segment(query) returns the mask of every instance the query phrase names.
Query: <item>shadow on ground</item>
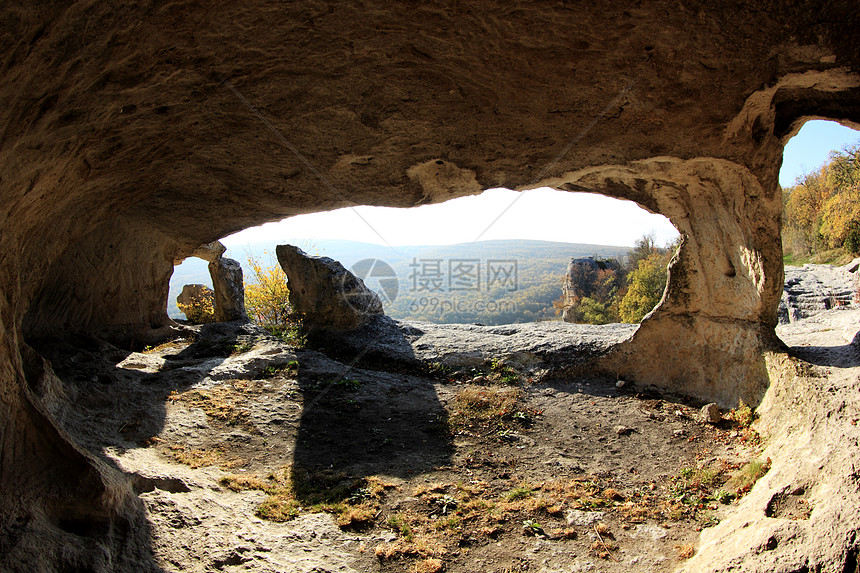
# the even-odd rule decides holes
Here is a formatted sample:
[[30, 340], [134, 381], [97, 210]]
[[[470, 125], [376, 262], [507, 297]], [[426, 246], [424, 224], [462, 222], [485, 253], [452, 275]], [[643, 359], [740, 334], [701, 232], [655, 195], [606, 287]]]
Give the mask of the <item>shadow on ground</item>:
[[390, 363], [380, 372], [377, 361], [358, 355], [350, 356], [350, 361], [343, 363], [328, 359], [315, 352], [299, 353], [297, 379], [302, 399], [302, 410], [296, 436], [292, 467], [293, 474], [304, 479], [330, 479], [333, 472], [356, 478], [378, 475], [399, 477], [406, 479], [450, 464], [453, 447], [447, 429], [447, 413], [430, 378], [415, 375], [413, 366]]

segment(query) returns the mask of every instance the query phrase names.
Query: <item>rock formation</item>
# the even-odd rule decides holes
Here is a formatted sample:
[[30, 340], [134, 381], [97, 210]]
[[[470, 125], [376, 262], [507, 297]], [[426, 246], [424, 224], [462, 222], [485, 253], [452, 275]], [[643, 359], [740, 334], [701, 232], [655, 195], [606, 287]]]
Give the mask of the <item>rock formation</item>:
[[756, 0], [741, 5], [718, 2], [463, 4], [379, 2], [355, 5], [316, 2], [136, 5], [46, 3], [9, 4], [0, 9], [0, 74], [0, 289], [0, 554], [17, 555], [22, 569], [140, 569], [146, 547], [138, 505], [120, 474], [78, 449], [54, 422], [49, 408], [63, 394], [60, 382], [32, 346], [65, 332], [108, 336], [128, 347], [158, 339], [172, 323], [165, 313], [172, 262], [191, 255], [199, 246], [246, 227], [296, 214], [360, 204], [412, 207], [501, 186], [524, 189], [543, 185], [628, 199], [670, 218], [683, 236], [662, 304], [632, 337], [602, 358], [599, 367], [625, 377], [722, 403], [759, 403], [770, 383], [763, 352], [772, 347], [783, 278], [779, 232], [781, 197], [777, 178], [783, 146], [808, 118], [827, 118], [860, 126], [860, 54], [856, 40], [856, 4], [847, 1], [779, 4]]
[[214, 289], [214, 315], [216, 321], [248, 320], [244, 302], [244, 285], [242, 268], [238, 261], [228, 258], [219, 257], [215, 262], [210, 262], [208, 266]]
[[562, 317], [565, 322], [576, 322], [571, 314], [571, 310], [580, 299], [590, 294], [583, 291], [581, 285], [586, 284], [590, 284], [593, 282], [592, 278], [598, 273], [599, 267], [596, 261], [591, 257], [584, 258], [574, 258], [569, 262], [562, 286], [564, 301], [563, 313]]
[[[227, 248], [218, 240], [198, 246], [189, 256], [200, 258], [209, 262], [208, 269], [212, 281], [214, 293], [214, 317], [216, 321], [248, 320], [244, 299], [244, 283], [241, 265], [235, 260], [222, 257]], [[177, 259], [173, 264], [179, 264], [184, 259]]]
[[193, 323], [204, 321], [208, 322], [212, 319], [206, 320], [200, 311], [206, 308], [213, 309], [215, 302], [215, 292], [204, 284], [186, 284], [176, 299], [177, 305], [185, 314], [187, 319]]
[[855, 293], [858, 287], [857, 278], [857, 260], [847, 265], [835, 268], [828, 265], [807, 264], [802, 267], [786, 267], [785, 272], [785, 285], [779, 305], [778, 314], [780, 324], [785, 324], [806, 318], [824, 310], [835, 308], [849, 309], [855, 306]]
[[290, 302], [295, 312], [302, 316], [302, 325], [306, 333], [316, 336], [325, 331], [345, 331], [357, 329], [374, 317], [383, 314], [383, 306], [377, 294], [367, 288], [362, 280], [346, 269], [338, 262], [330, 258], [308, 256], [300, 249], [291, 245], [277, 245], [276, 252], [278, 259], [288, 278]]

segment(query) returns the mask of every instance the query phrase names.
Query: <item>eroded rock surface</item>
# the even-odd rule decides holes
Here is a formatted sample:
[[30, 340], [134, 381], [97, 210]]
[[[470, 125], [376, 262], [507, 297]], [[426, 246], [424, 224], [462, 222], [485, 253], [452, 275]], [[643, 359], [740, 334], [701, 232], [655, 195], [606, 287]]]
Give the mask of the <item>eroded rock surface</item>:
[[801, 267], [785, 267], [785, 286], [779, 306], [779, 319], [781, 325], [807, 318], [825, 310], [855, 308], [855, 294], [858, 288], [857, 275], [857, 260], [844, 266], [835, 267], [830, 265], [808, 264]]
[[741, 570], [756, 573], [777, 571], [856, 570], [860, 548], [860, 481], [860, 430], [857, 413], [860, 409], [860, 353], [855, 342], [860, 322], [860, 310], [829, 310], [778, 328], [779, 335], [792, 349], [795, 358], [777, 354], [767, 358], [772, 383], [758, 411], [757, 429], [770, 438], [762, 457], [772, 458], [772, 467], [734, 511], [718, 525], [703, 532], [697, 554], [680, 571], [688, 572]]
[[253, 2], [204, 5], [182, 1], [168, 5], [29, 3], [0, 9], [0, 74], [0, 289], [0, 548], [30, 569], [139, 569], [147, 543], [140, 529], [140, 506], [109, 469], [71, 443], [48, 411], [64, 392], [49, 364], [29, 346], [58, 334], [103, 334], [128, 349], [151, 344], [174, 328], [165, 312], [171, 266], [203, 245], [247, 226], [297, 214], [363, 203], [410, 207], [502, 186], [520, 189], [546, 185], [628, 199], [669, 217], [684, 236], [662, 304], [633, 337], [608, 354], [602, 366], [626, 377], [725, 403], [761, 401], [769, 382], [763, 354], [773, 343], [783, 279], [778, 224], [781, 202], [777, 178], [783, 145], [810, 116], [856, 125], [860, 118], [860, 77], [853, 2], [773, 4], [769, 2], [604, 3], [600, 4], [348, 4]]
[[216, 321], [248, 320], [245, 308], [243, 271], [239, 262], [229, 258], [218, 257], [216, 261], [209, 263], [208, 268], [213, 281], [214, 295], [214, 315]]
[[363, 281], [345, 268], [341, 263], [330, 258], [309, 256], [300, 249], [291, 245], [278, 245], [276, 251], [279, 263], [288, 277], [290, 302], [295, 312], [302, 317], [302, 327], [309, 335], [318, 336], [329, 331], [346, 331], [358, 329], [374, 317], [383, 314], [383, 307], [378, 295], [366, 287]]
[[583, 292], [577, 285], [588, 284], [592, 284], [593, 280], [582, 280], [587, 278], [590, 279], [598, 273], [600, 269], [597, 262], [591, 257], [585, 258], [571, 259], [567, 268], [562, 287], [564, 299], [563, 320], [567, 322], [576, 322], [571, 314], [571, 307], [584, 297], [588, 296], [591, 293]]

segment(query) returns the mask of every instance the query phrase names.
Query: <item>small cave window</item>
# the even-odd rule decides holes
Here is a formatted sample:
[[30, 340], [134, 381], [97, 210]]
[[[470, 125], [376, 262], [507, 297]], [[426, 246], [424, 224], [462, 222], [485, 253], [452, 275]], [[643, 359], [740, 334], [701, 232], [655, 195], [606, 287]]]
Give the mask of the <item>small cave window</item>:
[[[665, 216], [649, 213], [634, 203], [588, 193], [574, 193], [544, 188], [521, 192], [494, 188], [481, 194], [413, 208], [358, 207], [298, 216], [246, 230], [220, 240], [228, 248], [227, 255], [242, 262], [247, 283], [251, 279], [250, 260], [278, 265], [272, 254], [276, 244], [294, 244], [310, 254], [327, 256], [339, 261], [380, 295], [387, 315], [397, 319], [441, 323], [473, 323], [487, 325], [556, 320], [599, 324], [622, 321], [637, 322], [661, 299], [666, 280], [666, 266], [680, 235]], [[175, 269], [172, 290], [190, 281], [184, 265]], [[191, 265], [186, 270], [198, 273], [204, 269]], [[582, 269], [571, 261], [589, 261]]]
[[[167, 307], [168, 316], [175, 320], [190, 320], [196, 323], [199, 316], [189, 317], [180, 307], [177, 299], [184, 291], [192, 293], [196, 300], [201, 295], [197, 293], [208, 291], [214, 295], [213, 283], [209, 269], [208, 262], [197, 257], [188, 257], [178, 264], [174, 266], [174, 270], [170, 280]], [[201, 300], [199, 304], [204, 312], [209, 308], [208, 304]], [[191, 290], [185, 288], [189, 286]]]

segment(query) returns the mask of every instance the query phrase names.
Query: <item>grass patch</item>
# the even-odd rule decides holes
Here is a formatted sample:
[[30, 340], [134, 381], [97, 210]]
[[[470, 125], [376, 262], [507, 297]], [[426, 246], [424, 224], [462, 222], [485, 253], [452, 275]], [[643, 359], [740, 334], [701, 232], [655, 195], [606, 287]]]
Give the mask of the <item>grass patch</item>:
[[512, 367], [497, 359], [492, 359], [489, 364], [490, 371], [486, 377], [487, 380], [491, 382], [495, 382], [507, 385], [515, 385], [521, 382], [520, 374]]
[[514, 488], [505, 494], [505, 499], [508, 501], [515, 501], [519, 500], [524, 499], [533, 495], [534, 491], [531, 487], [525, 486], [521, 486]]
[[497, 387], [467, 386], [457, 393], [453, 402], [453, 410], [450, 414], [447, 421], [450, 429], [454, 432], [468, 430], [482, 430], [495, 433], [500, 437], [505, 430], [510, 430], [515, 420], [514, 415], [520, 411], [519, 402], [522, 396], [521, 390], [513, 387]]
[[234, 491], [257, 490], [265, 492], [268, 496], [255, 512], [261, 518], [278, 522], [288, 521], [303, 513], [315, 513], [324, 512], [334, 514], [338, 525], [344, 529], [364, 529], [373, 525], [379, 512], [380, 502], [387, 491], [398, 486], [375, 476], [364, 478], [350, 478], [343, 473], [329, 470], [315, 471], [285, 468], [279, 472], [271, 474], [265, 479], [252, 475], [227, 475], [218, 480], [220, 484]]
[[293, 498], [288, 494], [281, 494], [271, 495], [256, 509], [255, 514], [260, 518], [276, 522], [284, 522], [289, 521], [299, 516], [301, 512], [301, 505]]
[[410, 541], [399, 539], [392, 542], [379, 544], [374, 548], [374, 553], [379, 560], [394, 560], [406, 557], [411, 557], [425, 559], [437, 559], [443, 556], [447, 553], [445, 546], [437, 540], [429, 536], [416, 537]]
[[756, 460], [748, 463], [744, 466], [726, 482], [725, 487], [728, 491], [732, 491], [739, 497], [750, 491], [757, 481], [767, 473], [771, 466], [771, 458], [762, 461]]
[[396, 533], [402, 538], [408, 541], [412, 541], [414, 538], [414, 532], [402, 513], [397, 513], [388, 517], [386, 521], [386, 526]]
[[262, 480], [255, 475], [230, 475], [222, 477], [219, 481], [220, 484], [235, 492], [246, 490], [259, 490], [268, 493], [277, 493], [277, 485], [271, 482]]
[[228, 425], [235, 425], [247, 422], [250, 415], [249, 411], [238, 406], [241, 401], [245, 402], [245, 392], [248, 388], [248, 381], [235, 381], [234, 384], [217, 387], [205, 390], [199, 389], [190, 390], [182, 393], [171, 393], [169, 399], [174, 402], [182, 403], [191, 408], [199, 408], [210, 417], [222, 421]]
[[443, 569], [443, 563], [440, 559], [434, 558], [427, 558], [416, 562], [411, 570], [414, 573], [440, 573]]

